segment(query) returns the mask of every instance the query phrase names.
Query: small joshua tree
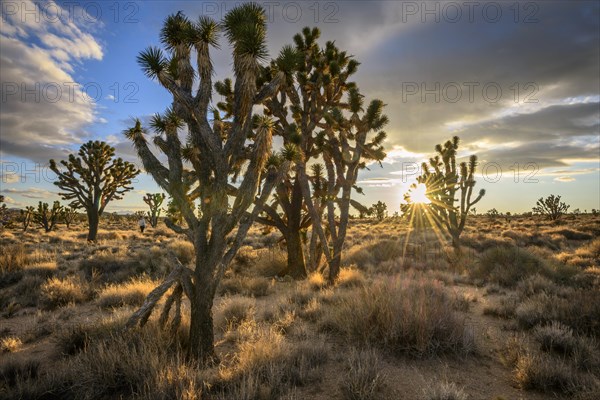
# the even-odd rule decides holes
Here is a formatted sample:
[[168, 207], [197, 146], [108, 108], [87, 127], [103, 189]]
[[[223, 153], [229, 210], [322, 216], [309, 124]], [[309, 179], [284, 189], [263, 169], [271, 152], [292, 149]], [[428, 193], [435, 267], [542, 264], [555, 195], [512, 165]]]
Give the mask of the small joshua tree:
[[74, 206], [70, 206], [68, 207], [64, 207], [61, 213], [61, 218], [62, 220], [65, 224], [69, 230], [70, 226], [75, 220], [77, 216], [77, 210]]
[[387, 206], [384, 202], [380, 201], [376, 202], [378, 203], [373, 204], [372, 208], [375, 215], [378, 220], [381, 221], [386, 217], [387, 211]]
[[23, 231], [27, 231], [27, 230], [33, 219], [33, 216], [35, 212], [35, 208], [32, 206], [28, 206], [24, 209], [20, 210], [19, 215], [20, 213], [20, 220], [22, 224], [23, 228]]
[[563, 214], [566, 213], [570, 206], [561, 201], [561, 196], [550, 195], [546, 198], [541, 198], [537, 200], [536, 206], [532, 208], [533, 212], [539, 214], [548, 216], [546, 217], [553, 221], [560, 219]]
[[161, 206], [166, 196], [162, 193], [154, 193], [156, 194], [147, 193], [143, 198], [144, 202], [148, 205], [150, 209], [147, 213], [149, 220], [150, 225], [154, 228], [157, 226], [161, 211]]
[[480, 190], [476, 198], [472, 200], [473, 190], [476, 183], [474, 177], [477, 164], [477, 156], [471, 155], [468, 162], [463, 162], [457, 165], [456, 156], [459, 144], [459, 139], [456, 135], [452, 140], [448, 140], [444, 145], [438, 144], [435, 148], [437, 155], [429, 159], [429, 166], [426, 162], [422, 164], [422, 175], [417, 178], [417, 182], [426, 186], [427, 190], [427, 196], [431, 202], [423, 207], [413, 207], [410, 203], [402, 205], [403, 211], [409, 214], [415, 210], [423, 210], [428, 213], [427, 220], [439, 229], [448, 233], [452, 240], [452, 245], [456, 251], [460, 251], [460, 236], [464, 228], [470, 209], [485, 195], [485, 190]]
[[40, 201], [37, 208], [33, 214], [33, 222], [45, 229], [45, 232], [49, 232], [54, 229], [55, 226], [58, 221], [62, 211], [62, 207], [58, 201], [54, 201], [52, 208], [50, 208], [48, 203], [43, 203]]
[[66, 170], [60, 170], [55, 160], [50, 160], [50, 169], [57, 174], [57, 181], [53, 183], [63, 190], [60, 194], [63, 199], [72, 201], [70, 205], [78, 209], [85, 209], [87, 214], [89, 226], [87, 241], [96, 241], [99, 221], [106, 206], [110, 201], [122, 199], [124, 194], [134, 188], [130, 186], [133, 178], [138, 175], [139, 171], [134, 165], [119, 158], [115, 158], [115, 149], [106, 143], [98, 141], [89, 141], [81, 146], [77, 156], [70, 154], [67, 161], [59, 161]]

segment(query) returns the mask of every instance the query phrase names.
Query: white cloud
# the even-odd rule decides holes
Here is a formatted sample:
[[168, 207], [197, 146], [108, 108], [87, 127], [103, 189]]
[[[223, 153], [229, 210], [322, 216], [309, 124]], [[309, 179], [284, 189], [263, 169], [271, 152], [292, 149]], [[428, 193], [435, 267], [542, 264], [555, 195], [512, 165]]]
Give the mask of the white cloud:
[[[81, 142], [85, 127], [91, 123], [101, 121], [97, 116], [94, 100], [81, 91], [73, 72], [79, 63], [88, 59], [99, 60], [103, 58], [102, 45], [78, 23], [77, 19], [69, 17], [69, 11], [50, 1], [54, 9], [60, 9], [60, 19], [39, 18], [36, 22], [35, 17], [22, 18], [21, 13], [8, 14], [4, 12], [0, 33], [2, 44], [2, 55], [0, 62], [4, 92], [2, 102], [3, 109], [0, 119], [2, 153], [14, 155], [36, 160], [47, 159], [73, 144]], [[18, 7], [28, 10], [34, 10], [36, 6], [32, 1], [18, 2]]]
[[14, 206], [22, 206], [23, 204], [24, 203], [19, 202], [8, 196], [5, 196], [4, 198], [4, 202], [9, 205]]
[[572, 182], [576, 180], [575, 178], [568, 176], [562, 176], [554, 178], [554, 181], [561, 182]]
[[10, 183], [15, 183], [19, 182], [19, 175], [15, 173], [11, 173], [9, 174], [0, 174], [0, 182], [5, 184]]

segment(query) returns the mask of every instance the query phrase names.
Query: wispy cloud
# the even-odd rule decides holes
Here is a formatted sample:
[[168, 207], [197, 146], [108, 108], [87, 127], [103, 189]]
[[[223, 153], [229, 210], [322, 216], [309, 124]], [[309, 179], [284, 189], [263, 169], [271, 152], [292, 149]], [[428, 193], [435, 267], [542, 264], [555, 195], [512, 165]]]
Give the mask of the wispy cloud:
[[[73, 72], [83, 60], [101, 60], [103, 56], [102, 46], [77, 18], [71, 18], [68, 10], [53, 2], [49, 2], [53, 9], [60, 10], [57, 19], [24, 17], [22, 13], [3, 13], [0, 35], [2, 43], [2, 55], [0, 62], [3, 89], [2, 108], [0, 127], [2, 134], [0, 141], [2, 154], [14, 155], [38, 161], [46, 160], [55, 155], [64, 154], [71, 144], [80, 142], [86, 126], [98, 120], [94, 100], [81, 91]], [[28, 10], [36, 10], [37, 4], [29, 0], [19, 2], [19, 7]]]
[[47, 190], [31, 187], [27, 189], [6, 188], [0, 191], [0, 192], [5, 193], [10, 193], [15, 195], [19, 195], [27, 198], [36, 199], [47, 199], [51, 198], [57, 194]]

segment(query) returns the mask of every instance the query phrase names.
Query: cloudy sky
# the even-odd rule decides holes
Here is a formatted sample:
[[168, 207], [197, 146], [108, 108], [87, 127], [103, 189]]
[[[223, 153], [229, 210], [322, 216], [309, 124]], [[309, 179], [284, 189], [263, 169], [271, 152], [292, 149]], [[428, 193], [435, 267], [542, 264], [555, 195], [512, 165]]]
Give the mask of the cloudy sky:
[[[453, 2], [347, 1], [268, 1], [263, 3], [269, 17], [269, 49], [272, 56], [306, 25], [320, 27], [323, 41], [333, 40], [362, 62], [356, 80], [365, 96], [384, 100], [390, 120], [387, 146], [388, 156], [382, 167], [374, 165], [359, 178], [366, 195], [358, 199], [367, 205], [383, 199], [391, 212], [398, 210], [403, 194], [416, 175], [415, 166], [432, 154], [434, 145], [458, 134], [462, 141], [460, 156], [479, 155], [478, 185], [488, 193], [476, 207], [480, 213], [492, 209], [517, 212], [530, 210], [537, 198], [558, 193], [574, 209], [600, 209], [600, 2], [594, 1]], [[138, 164], [131, 146], [121, 134], [134, 117], [146, 118], [170, 104], [166, 91], [144, 77], [135, 61], [137, 53], [150, 45], [159, 45], [158, 34], [164, 17], [182, 9], [191, 19], [203, 14], [219, 20], [236, 2], [217, 1], [73, 2], [36, 2], [3, 0], [0, 33], [0, 71], [2, 84], [0, 124], [0, 190], [12, 208], [58, 198], [47, 164], [50, 158], [61, 159], [90, 139], [103, 139], [116, 147], [119, 155]], [[134, 190], [124, 200], [110, 204], [109, 212], [143, 209], [142, 194], [159, 190], [148, 176], [139, 176]], [[222, 39], [222, 50], [213, 52], [217, 80], [232, 75], [228, 47]]]

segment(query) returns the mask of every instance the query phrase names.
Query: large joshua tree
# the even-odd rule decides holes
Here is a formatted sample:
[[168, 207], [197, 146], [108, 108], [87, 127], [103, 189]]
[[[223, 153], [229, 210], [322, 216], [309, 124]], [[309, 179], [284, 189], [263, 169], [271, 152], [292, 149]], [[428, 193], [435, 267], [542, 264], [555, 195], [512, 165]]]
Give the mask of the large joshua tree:
[[[234, 257], [250, 227], [280, 176], [286, 172], [289, 162], [270, 155], [274, 123], [267, 116], [254, 115], [254, 108], [272, 95], [285, 77], [277, 71], [268, 82], [262, 79], [264, 67], [260, 63], [266, 56], [266, 17], [263, 9], [252, 2], [236, 7], [226, 14], [220, 25], [204, 15], [194, 22], [181, 13], [167, 16], [160, 34], [165, 50], [152, 47], [140, 53], [138, 61], [148, 77], [157, 80], [172, 96], [172, 106], [164, 113], [153, 118], [150, 125], [156, 133], [153, 142], [168, 160], [166, 165], [160, 162], [148, 145], [146, 131], [139, 120], [124, 133], [132, 141], [145, 168], [161, 188], [170, 195], [183, 216], [186, 226], [178, 225], [168, 218], [167, 225], [177, 232], [186, 234], [194, 245], [196, 256], [194, 270], [179, 265], [160, 287], [155, 289], [129, 321], [129, 326], [143, 325], [161, 297], [171, 286], [176, 287], [165, 303], [160, 321], [167, 323], [171, 306], [176, 305], [171, 327], [179, 326], [181, 298], [183, 294], [190, 299], [191, 311], [189, 353], [204, 362], [214, 358], [212, 305], [216, 289], [228, 265]], [[229, 97], [225, 99], [228, 110], [224, 114], [210, 108], [213, 85], [212, 79], [213, 71], [209, 48], [218, 46], [218, 32], [221, 27], [233, 50], [233, 69], [235, 80]], [[220, 93], [225, 86], [231, 86], [231, 80], [214, 84]], [[183, 126], [188, 128], [185, 141], [180, 140], [178, 133]]]
[[[348, 197], [342, 200], [334, 198], [344, 184], [349, 183], [350, 190], [356, 181], [355, 167], [362, 166], [363, 155], [371, 154], [373, 147], [366, 149], [359, 146], [367, 145], [354, 137], [355, 127], [349, 118], [356, 118], [346, 100], [350, 92], [356, 93], [352, 98], [358, 101], [360, 97], [354, 83], [348, 79], [357, 71], [359, 63], [344, 51], [339, 50], [331, 40], [322, 47], [318, 44], [320, 33], [318, 29], [306, 27], [294, 37], [295, 45], [283, 47], [278, 59], [273, 61], [267, 73], [283, 73], [284, 79], [277, 94], [265, 102], [265, 112], [277, 118], [276, 133], [282, 137], [285, 151], [294, 162], [295, 166], [277, 188], [273, 203], [264, 207], [265, 216], [259, 221], [278, 228], [285, 238], [288, 252], [288, 273], [297, 278], [306, 277], [306, 270], [301, 235], [313, 223], [309, 255], [309, 269], [315, 269], [320, 258], [318, 249], [323, 248], [323, 242], [319, 245], [317, 231], [322, 228], [320, 222], [326, 206], [351, 202], [360, 209], [364, 207]], [[349, 173], [341, 182], [334, 182], [331, 188], [326, 187], [325, 166], [316, 162], [323, 153], [326, 167], [339, 168], [340, 176]], [[357, 156], [359, 161], [354, 166], [354, 159], [342, 159], [350, 155]], [[329, 230], [322, 235], [323, 240], [333, 229], [329, 220]], [[342, 170], [352, 164], [352, 172]], [[352, 145], [355, 141], [359, 148], [356, 152]], [[344, 129], [339, 139], [334, 137]], [[333, 237], [338, 238], [337, 233], [333, 230]], [[349, 110], [348, 115], [344, 115], [344, 110]], [[337, 124], [333, 130], [330, 124]], [[309, 165], [311, 173], [306, 172]], [[327, 203], [327, 197], [333, 201]]]
[[469, 212], [474, 205], [481, 200], [485, 193], [484, 189], [480, 190], [477, 196], [473, 198], [473, 192], [476, 182], [474, 178], [477, 164], [477, 155], [471, 155], [468, 162], [457, 164], [456, 159], [459, 142], [459, 138], [455, 136], [450, 140], [446, 141], [443, 146], [439, 144], [435, 146], [436, 155], [429, 160], [429, 166], [426, 162], [422, 164], [422, 173], [417, 179], [417, 183], [426, 185], [426, 195], [431, 203], [420, 206], [416, 206], [410, 203], [410, 192], [406, 197], [408, 203], [402, 205], [402, 211], [407, 214], [411, 221], [418, 221], [414, 213], [423, 213], [429, 224], [446, 233], [451, 237], [452, 245], [456, 251], [460, 251], [460, 236], [464, 229]]
[[89, 141], [81, 146], [78, 155], [70, 154], [67, 161], [63, 160], [59, 162], [65, 168], [60, 168], [54, 160], [50, 160], [50, 169], [57, 174], [57, 180], [53, 183], [64, 191], [58, 194], [65, 200], [72, 200], [70, 206], [79, 209], [85, 209], [88, 219], [89, 226], [87, 240], [95, 242], [98, 229], [99, 221], [109, 201], [122, 199], [124, 194], [133, 189], [131, 185], [133, 179], [139, 174], [139, 170], [132, 164], [119, 158], [115, 158], [115, 149], [106, 143], [99, 141]]

